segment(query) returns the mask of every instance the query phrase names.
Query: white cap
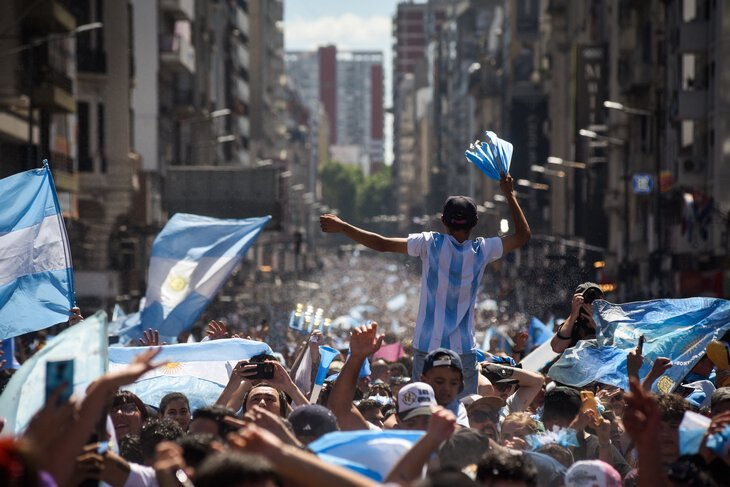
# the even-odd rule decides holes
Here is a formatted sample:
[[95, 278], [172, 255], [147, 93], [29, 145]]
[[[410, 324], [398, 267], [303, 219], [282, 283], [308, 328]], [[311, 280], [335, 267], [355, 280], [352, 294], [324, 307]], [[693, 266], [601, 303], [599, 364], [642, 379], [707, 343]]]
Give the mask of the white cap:
[[397, 410], [401, 420], [407, 420], [420, 415], [430, 415], [437, 404], [434, 392], [431, 386], [422, 382], [414, 382], [406, 385], [398, 391]]

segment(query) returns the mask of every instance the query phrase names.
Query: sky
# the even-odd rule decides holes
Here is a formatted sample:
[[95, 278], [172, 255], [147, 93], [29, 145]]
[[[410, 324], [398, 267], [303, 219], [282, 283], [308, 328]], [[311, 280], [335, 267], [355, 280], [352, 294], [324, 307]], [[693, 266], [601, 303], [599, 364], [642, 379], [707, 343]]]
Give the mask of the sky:
[[[322, 45], [335, 44], [339, 49], [364, 50], [378, 50], [384, 53], [385, 103], [388, 108], [391, 104], [392, 46], [393, 42], [392, 31], [392, 19], [400, 0], [284, 0], [284, 41], [286, 50], [313, 50]], [[386, 114], [385, 141], [386, 163], [392, 162], [392, 116]]]

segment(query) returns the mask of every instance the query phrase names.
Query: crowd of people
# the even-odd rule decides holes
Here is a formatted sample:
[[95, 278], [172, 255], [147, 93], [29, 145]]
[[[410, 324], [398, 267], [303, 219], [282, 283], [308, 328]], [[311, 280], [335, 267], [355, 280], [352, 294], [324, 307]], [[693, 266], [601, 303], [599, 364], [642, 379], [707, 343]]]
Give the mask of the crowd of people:
[[[346, 336], [290, 329], [286, 348], [245, 358], [236, 363], [218, 397], [202, 407], [191, 408], [191, 390], [170, 390], [158, 403], [148, 404], [126, 387], [165, 363], [157, 360], [164, 346], [151, 328], [141, 341], [139, 354], [127, 367], [104, 374], [89, 386], [82, 397], [61, 400], [62, 385], [52, 393], [24, 430], [0, 441], [0, 484], [14, 487], [95, 485], [101, 482], [114, 487], [139, 486], [229, 487], [298, 485], [335, 486], [413, 485], [420, 486], [705, 486], [730, 485], [730, 359], [726, 342], [717, 339], [674, 392], [653, 394], [655, 382], [673, 365], [668, 357], [655, 358], [647, 375], [639, 373], [645, 361], [641, 342], [627, 356], [628, 390], [597, 381], [576, 388], [553, 381], [543, 368], [523, 367], [528, 337], [518, 318], [479, 314], [477, 307], [479, 283], [488, 264], [527, 243], [531, 232], [513, 194], [511, 177], [503, 175], [500, 185], [512, 212], [515, 234], [504, 238], [470, 238], [477, 217], [475, 204], [466, 197], [449, 198], [442, 219], [448, 233], [425, 232], [402, 238], [388, 238], [359, 229], [332, 215], [322, 215], [322, 231], [340, 233], [376, 251], [394, 252], [422, 258], [421, 293], [405, 291], [407, 304], [391, 310], [402, 319], [410, 312], [416, 325], [407, 334], [371, 321], [348, 330]], [[568, 316], [557, 324], [549, 347], [557, 354], [569, 353], [577, 344], [597, 338], [593, 302], [604, 298], [600, 286], [584, 282], [575, 288]], [[266, 339], [265, 327], [243, 328], [234, 323], [209, 321], [203, 340]], [[482, 351], [474, 336], [496, 325], [505, 327], [510, 350], [499, 349], [499, 340], [488, 341]], [[16, 360], [22, 361], [43, 345], [43, 333], [19, 338]], [[341, 275], [339, 297], [344, 307], [363, 304], [362, 289], [349, 289]], [[683, 432], [688, 419], [710, 424], [691, 449]], [[382, 348], [399, 342], [403, 345], [393, 357], [379, 354]], [[379, 286], [398, 291], [398, 279], [384, 279]], [[336, 354], [325, 362], [323, 346], [336, 347]], [[76, 308], [67, 326], [74, 326], [83, 319]], [[362, 275], [346, 276], [350, 284], [362, 283]], [[712, 385], [710, 389], [691, 386], [700, 382]], [[385, 310], [382, 321], [393, 323]]]

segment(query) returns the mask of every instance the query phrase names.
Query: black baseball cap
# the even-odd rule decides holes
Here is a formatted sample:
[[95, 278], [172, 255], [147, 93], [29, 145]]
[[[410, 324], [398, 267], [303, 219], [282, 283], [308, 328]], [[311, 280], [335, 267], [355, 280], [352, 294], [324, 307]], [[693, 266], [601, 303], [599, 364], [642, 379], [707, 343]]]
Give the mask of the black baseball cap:
[[474, 200], [467, 196], [450, 196], [446, 201], [443, 208], [443, 219], [448, 226], [459, 229], [468, 228], [475, 226], [478, 220], [477, 210], [477, 206]]
[[463, 367], [461, 359], [454, 351], [444, 348], [438, 348], [430, 352], [427, 356], [426, 356], [422, 372], [424, 375], [430, 368], [447, 366], [451, 367], [459, 371], [463, 375]]
[[580, 284], [576, 287], [575, 294], [579, 294], [587, 298], [586, 304], [591, 304], [593, 300], [598, 299], [602, 299], [604, 295], [603, 292], [598, 284], [591, 282], [585, 282]]

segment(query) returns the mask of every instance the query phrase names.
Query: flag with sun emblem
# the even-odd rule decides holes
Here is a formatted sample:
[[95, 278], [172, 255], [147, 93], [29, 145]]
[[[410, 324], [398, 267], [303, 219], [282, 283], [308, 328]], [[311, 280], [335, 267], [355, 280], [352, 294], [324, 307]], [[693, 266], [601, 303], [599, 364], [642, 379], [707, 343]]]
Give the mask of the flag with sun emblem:
[[182, 332], [190, 329], [259, 235], [271, 218], [270, 216], [244, 219], [223, 219], [178, 213], [170, 219], [153, 243], [148, 274], [148, 286], [145, 306], [139, 314], [132, 314], [110, 325], [110, 333], [130, 339], [140, 338], [144, 328], [155, 328], [166, 341], [172, 341]]
[[557, 382], [578, 387], [596, 381], [628, 389], [626, 362], [627, 354], [637, 346], [640, 336], [644, 334], [643, 363], [638, 376], [643, 379], [648, 373], [656, 357], [666, 357], [672, 360], [672, 367], [653, 384], [653, 391], [664, 393], [673, 391], [705, 353], [706, 346], [712, 339], [722, 337], [730, 328], [730, 301], [721, 299], [696, 297], [684, 299], [667, 299], [621, 304], [613, 304], [600, 299], [594, 303], [594, 317], [597, 327], [597, 339], [579, 341], [576, 346], [565, 350], [560, 358], [549, 370], [548, 375]]
[[[168, 361], [166, 365], [148, 372], [133, 383], [123, 388], [134, 393], [145, 403], [156, 407], [164, 395], [170, 392], [183, 392], [189, 399], [191, 410], [214, 403], [222, 392], [229, 379], [229, 373], [239, 361], [261, 354], [273, 355], [273, 351], [266, 343], [242, 339], [222, 339], [203, 342], [179, 344], [163, 346], [157, 360]], [[114, 347], [109, 347], [109, 370], [112, 372], [126, 367], [142, 349], [138, 347]]]

